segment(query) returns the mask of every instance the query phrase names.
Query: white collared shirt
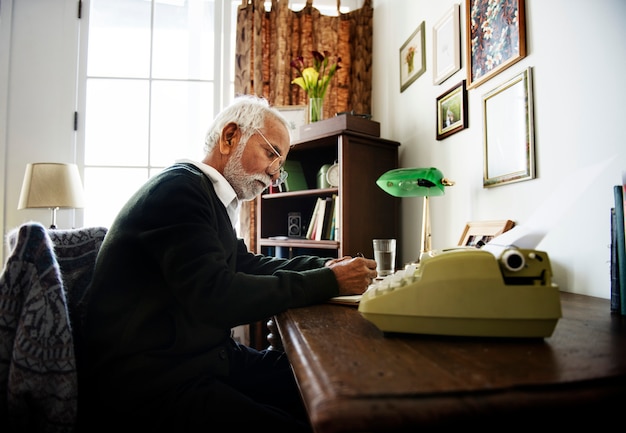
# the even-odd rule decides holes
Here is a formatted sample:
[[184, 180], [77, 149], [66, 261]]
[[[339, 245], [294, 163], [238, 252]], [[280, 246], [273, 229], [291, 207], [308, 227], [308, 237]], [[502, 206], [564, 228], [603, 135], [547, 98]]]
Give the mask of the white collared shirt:
[[218, 197], [225, 207], [233, 228], [236, 228], [238, 224], [240, 212], [240, 202], [235, 192], [229, 183], [215, 168], [203, 163], [187, 159], [182, 159], [175, 161], [178, 163], [189, 163], [199, 168], [212, 182], [215, 190]]

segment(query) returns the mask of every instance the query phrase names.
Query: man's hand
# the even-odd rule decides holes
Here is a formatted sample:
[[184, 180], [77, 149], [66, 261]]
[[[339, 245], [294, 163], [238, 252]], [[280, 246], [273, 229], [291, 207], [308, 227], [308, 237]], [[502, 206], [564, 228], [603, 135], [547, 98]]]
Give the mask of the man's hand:
[[326, 263], [326, 266], [332, 269], [338, 282], [340, 295], [355, 295], [362, 294], [377, 276], [376, 267], [376, 263], [374, 260], [361, 257], [353, 258], [349, 256], [345, 256], [340, 258], [331, 260]]

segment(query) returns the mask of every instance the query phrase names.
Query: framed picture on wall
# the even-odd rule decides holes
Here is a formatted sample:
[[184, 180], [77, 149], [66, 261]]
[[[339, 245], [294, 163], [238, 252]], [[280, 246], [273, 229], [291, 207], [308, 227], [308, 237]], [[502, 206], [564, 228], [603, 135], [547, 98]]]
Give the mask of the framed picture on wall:
[[420, 76], [426, 71], [425, 44], [425, 21], [423, 21], [401, 47], [399, 51], [400, 69], [400, 77], [401, 93], [407, 88]]
[[436, 99], [436, 117], [437, 121], [436, 128], [436, 139], [441, 140], [459, 131], [468, 127], [468, 121], [467, 108], [468, 106], [465, 79], [440, 96]]
[[307, 105], [292, 105], [290, 106], [277, 106], [275, 107], [287, 120], [289, 124], [289, 129], [292, 141], [297, 141], [299, 138], [300, 127], [306, 124], [307, 114]]
[[458, 244], [460, 246], [470, 246], [480, 248], [495, 237], [513, 228], [515, 224], [513, 220], [496, 220], [492, 221], [472, 221], [467, 223], [463, 231]]
[[441, 83], [461, 69], [460, 36], [460, 8], [459, 4], [454, 4], [436, 24], [433, 28], [433, 82], [436, 86]]
[[467, 66], [467, 89], [473, 89], [517, 62], [526, 56], [525, 19], [525, 13], [524, 0], [500, 0], [497, 7], [493, 7], [493, 3], [482, 0], [466, 0], [466, 44]]
[[484, 163], [483, 187], [491, 187], [535, 178], [534, 121], [533, 108], [532, 81], [532, 71], [530, 67], [521, 73], [484, 95], [483, 99]]

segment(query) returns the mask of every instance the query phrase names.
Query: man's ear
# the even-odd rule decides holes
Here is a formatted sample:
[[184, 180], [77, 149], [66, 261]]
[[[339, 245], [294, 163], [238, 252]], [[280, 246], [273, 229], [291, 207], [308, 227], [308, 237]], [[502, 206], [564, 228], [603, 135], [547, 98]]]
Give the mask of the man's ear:
[[231, 122], [223, 127], [219, 142], [220, 153], [225, 154], [229, 154], [232, 152], [239, 142], [241, 137], [241, 131], [239, 127], [236, 123]]

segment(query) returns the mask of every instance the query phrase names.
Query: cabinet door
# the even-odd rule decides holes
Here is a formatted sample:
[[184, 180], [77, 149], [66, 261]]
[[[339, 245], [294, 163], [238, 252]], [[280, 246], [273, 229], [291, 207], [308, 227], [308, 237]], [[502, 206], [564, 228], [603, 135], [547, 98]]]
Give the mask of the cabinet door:
[[340, 240], [341, 244], [340, 255], [354, 255], [361, 253], [368, 257], [373, 257], [372, 238], [399, 238], [399, 199], [388, 194], [378, 187], [376, 180], [385, 172], [398, 167], [398, 154], [397, 145], [390, 145], [379, 140], [350, 136], [342, 136], [340, 146], [340, 159], [342, 163], [342, 183], [340, 191], [342, 203], [341, 233]]

